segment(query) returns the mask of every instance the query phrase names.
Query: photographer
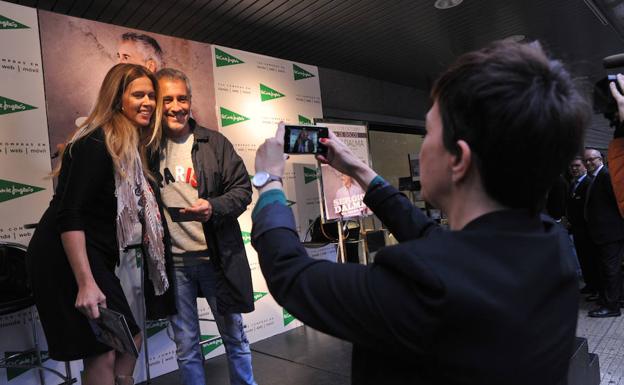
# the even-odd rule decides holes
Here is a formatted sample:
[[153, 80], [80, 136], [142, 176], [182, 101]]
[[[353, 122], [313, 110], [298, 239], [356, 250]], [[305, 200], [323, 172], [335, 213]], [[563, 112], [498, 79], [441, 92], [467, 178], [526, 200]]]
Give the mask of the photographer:
[[[621, 216], [624, 217], [624, 96], [619, 91], [615, 83], [611, 81], [609, 85], [612, 94], [617, 103], [619, 123], [616, 127], [613, 138], [609, 145], [608, 152], [608, 161], [610, 168], [613, 188]], [[620, 89], [624, 89], [624, 76], [618, 73], [617, 80]]]
[[351, 177], [366, 189], [365, 202], [402, 244], [381, 249], [372, 265], [338, 264], [308, 258], [297, 236], [292, 212], [287, 206], [280, 179], [283, 173], [283, 126], [257, 150], [256, 173], [270, 174], [269, 183], [254, 183], [261, 195], [252, 214], [254, 225], [251, 238], [270, 292], [291, 314], [310, 326], [353, 343], [352, 383], [357, 384], [564, 384], [573, 347], [578, 307], [578, 287], [568, 239], [552, 219], [539, 214], [549, 187], [581, 148], [583, 130], [588, 118], [588, 107], [560, 62], [549, 60], [538, 44], [496, 42], [483, 49], [462, 55], [437, 81], [432, 92], [433, 105], [426, 116], [427, 133], [420, 152], [422, 194], [426, 200], [447, 213], [451, 231], [441, 230], [405, 197], [354, 156], [334, 134], [321, 142], [329, 148], [327, 155], [318, 158]]

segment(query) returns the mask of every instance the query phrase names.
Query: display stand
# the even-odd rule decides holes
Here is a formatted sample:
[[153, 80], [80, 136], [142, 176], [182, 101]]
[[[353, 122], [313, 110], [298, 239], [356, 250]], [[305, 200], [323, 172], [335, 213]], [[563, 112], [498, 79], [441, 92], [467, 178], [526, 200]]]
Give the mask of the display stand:
[[343, 232], [343, 221], [339, 219], [336, 223], [338, 227], [338, 236], [339, 258], [339, 262], [344, 263], [346, 263], [345, 240]]

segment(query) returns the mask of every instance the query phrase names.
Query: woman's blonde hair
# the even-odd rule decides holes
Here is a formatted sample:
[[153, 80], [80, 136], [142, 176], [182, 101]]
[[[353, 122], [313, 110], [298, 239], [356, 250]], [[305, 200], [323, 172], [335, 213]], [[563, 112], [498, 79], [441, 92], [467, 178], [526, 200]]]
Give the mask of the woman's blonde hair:
[[[134, 149], [138, 147], [145, 175], [151, 177], [148, 165], [148, 152], [152, 153], [158, 150], [162, 134], [161, 125], [163, 105], [158, 86], [158, 82], [154, 75], [145, 67], [133, 64], [117, 64], [111, 68], [106, 75], [99, 91], [95, 106], [86, 120], [75, 132], [67, 144], [70, 152], [74, 143], [101, 127], [104, 133], [106, 147], [113, 160], [115, 171], [124, 177], [126, 176], [122, 166], [133, 161], [136, 154]], [[122, 112], [122, 98], [127, 88], [131, 82], [142, 77], [146, 77], [150, 79], [156, 95], [156, 107], [153, 113], [148, 126], [138, 129], [133, 124]], [[62, 159], [53, 174], [57, 176], [60, 171]]]

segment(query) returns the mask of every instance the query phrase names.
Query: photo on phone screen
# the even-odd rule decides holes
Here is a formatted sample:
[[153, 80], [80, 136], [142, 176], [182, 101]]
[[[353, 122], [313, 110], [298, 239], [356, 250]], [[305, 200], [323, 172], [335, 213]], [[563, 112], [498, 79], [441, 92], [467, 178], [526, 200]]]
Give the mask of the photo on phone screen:
[[304, 126], [296, 126], [289, 125], [285, 126], [284, 147], [284, 152], [290, 154], [324, 154], [327, 152], [327, 148], [319, 142], [320, 138], [328, 138], [328, 130], [326, 127]]

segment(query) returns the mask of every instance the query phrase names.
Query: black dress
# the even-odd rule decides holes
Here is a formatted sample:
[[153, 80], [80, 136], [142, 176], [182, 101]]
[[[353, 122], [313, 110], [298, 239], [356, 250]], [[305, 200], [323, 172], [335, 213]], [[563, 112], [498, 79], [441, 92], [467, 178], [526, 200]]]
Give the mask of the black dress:
[[124, 314], [133, 336], [140, 331], [133, 317], [119, 281], [114, 272], [119, 259], [118, 243], [116, 237], [116, 223], [117, 203], [115, 195], [114, 169], [112, 159], [105, 146], [103, 131], [99, 129], [65, 150], [57, 187], [52, 201], [40, 221], [29, 245], [27, 259], [36, 304], [47, 340], [50, 357], [62, 361], [80, 359], [101, 354], [112, 349], [96, 340], [86, 317], [74, 307], [78, 291], [77, 284], [60, 239], [60, 233], [79, 229], [85, 232], [87, 255], [94, 279], [106, 298], [107, 307]]

